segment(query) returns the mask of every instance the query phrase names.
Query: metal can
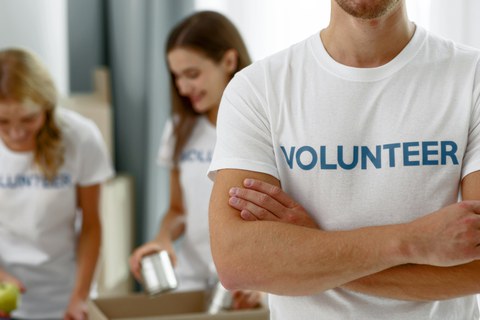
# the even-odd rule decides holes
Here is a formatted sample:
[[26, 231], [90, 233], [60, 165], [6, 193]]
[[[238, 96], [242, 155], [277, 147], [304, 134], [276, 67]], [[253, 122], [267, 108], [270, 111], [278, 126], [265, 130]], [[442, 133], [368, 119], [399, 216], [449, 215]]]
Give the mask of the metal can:
[[233, 298], [232, 293], [223, 287], [223, 286], [219, 281], [215, 287], [213, 291], [209, 306], [207, 312], [210, 314], [214, 314], [218, 313], [222, 311], [230, 310], [232, 308]]
[[153, 295], [169, 291], [178, 288], [178, 282], [169, 256], [167, 251], [163, 250], [157, 253], [143, 257], [141, 261], [141, 270], [145, 289], [149, 295]]

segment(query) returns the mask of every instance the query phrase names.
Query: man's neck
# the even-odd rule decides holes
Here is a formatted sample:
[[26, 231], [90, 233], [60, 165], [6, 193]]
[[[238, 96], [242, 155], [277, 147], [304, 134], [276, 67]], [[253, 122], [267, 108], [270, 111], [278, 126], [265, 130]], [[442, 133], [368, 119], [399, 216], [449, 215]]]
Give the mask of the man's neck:
[[377, 67], [386, 64], [399, 54], [408, 43], [414, 34], [415, 29], [415, 25], [408, 20], [405, 5], [402, 3], [387, 14], [379, 18], [367, 20], [354, 17], [348, 14], [339, 7], [334, 0], [332, 2], [332, 9], [331, 20], [329, 26], [321, 32], [321, 38], [325, 48], [331, 57], [339, 63], [349, 66], [362, 68]]

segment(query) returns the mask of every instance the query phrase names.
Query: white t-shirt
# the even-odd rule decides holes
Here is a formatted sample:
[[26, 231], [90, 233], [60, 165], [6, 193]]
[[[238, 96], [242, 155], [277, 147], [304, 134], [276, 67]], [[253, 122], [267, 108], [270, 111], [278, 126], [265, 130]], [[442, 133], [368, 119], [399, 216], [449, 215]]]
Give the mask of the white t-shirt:
[[[186, 228], [184, 236], [181, 240], [178, 255], [178, 264], [176, 268], [176, 272], [179, 279], [179, 291], [205, 289], [208, 281], [215, 275], [210, 248], [208, 222], [208, 209], [210, 196], [213, 184], [206, 175], [212, 156], [216, 138], [215, 128], [204, 115], [197, 120], [190, 137], [181, 153], [179, 165], [181, 189], [186, 221]], [[159, 164], [173, 168], [173, 156], [175, 141], [172, 122], [167, 122], [164, 131], [158, 157]]]
[[[222, 100], [217, 123], [218, 139], [209, 174], [213, 177], [215, 171], [224, 168], [244, 169], [269, 174], [280, 180], [284, 190], [305, 207], [324, 230], [345, 230], [367, 226], [407, 222], [457, 201], [460, 180], [468, 174], [480, 169], [480, 52], [428, 34], [422, 27], [418, 27], [409, 44], [391, 62], [376, 68], [354, 68], [339, 64], [329, 56], [322, 44], [318, 33], [288, 49], [252, 65], [237, 74], [227, 87]], [[479, 313], [474, 296], [443, 301], [409, 302], [375, 297], [338, 288], [306, 297], [270, 296], [272, 319], [410, 319], [448, 319], [469, 320], [478, 319]]]
[[45, 319], [62, 318], [70, 298], [76, 275], [76, 236], [74, 226], [77, 210], [76, 187], [101, 183], [114, 174], [100, 132], [93, 122], [72, 111], [58, 108], [57, 113], [65, 144], [65, 161], [54, 181], [47, 181], [37, 167], [33, 165], [33, 152], [16, 152], [9, 150], [0, 138], [0, 267], [23, 282], [26, 287], [20, 307], [13, 313], [14, 317], [31, 319], [40, 318]]

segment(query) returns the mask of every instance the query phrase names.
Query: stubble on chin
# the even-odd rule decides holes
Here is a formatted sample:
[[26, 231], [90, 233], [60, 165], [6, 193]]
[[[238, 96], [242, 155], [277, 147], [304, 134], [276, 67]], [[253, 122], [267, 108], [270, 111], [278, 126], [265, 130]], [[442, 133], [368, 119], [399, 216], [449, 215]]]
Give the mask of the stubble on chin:
[[353, 17], [367, 20], [374, 19], [381, 17], [390, 12], [399, 4], [400, 0], [340, 0], [335, 0], [342, 9]]

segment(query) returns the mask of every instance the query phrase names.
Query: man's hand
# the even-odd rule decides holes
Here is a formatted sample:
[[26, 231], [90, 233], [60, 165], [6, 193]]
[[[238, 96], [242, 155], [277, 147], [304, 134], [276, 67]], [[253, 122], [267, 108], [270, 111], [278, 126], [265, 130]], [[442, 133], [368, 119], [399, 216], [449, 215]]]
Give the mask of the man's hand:
[[229, 202], [230, 206], [240, 211], [240, 216], [247, 221], [264, 220], [282, 222], [312, 228], [318, 228], [317, 224], [310, 216], [303, 207], [294, 200], [279, 187], [273, 185], [259, 180], [251, 179], [245, 179], [243, 183], [244, 188], [235, 187], [230, 189], [229, 193], [230, 197]]
[[480, 201], [465, 201], [453, 204], [425, 216], [417, 219], [407, 224], [407, 231], [406, 238], [411, 239], [406, 249], [411, 257], [414, 263], [441, 266], [453, 266], [467, 263], [480, 259]]

